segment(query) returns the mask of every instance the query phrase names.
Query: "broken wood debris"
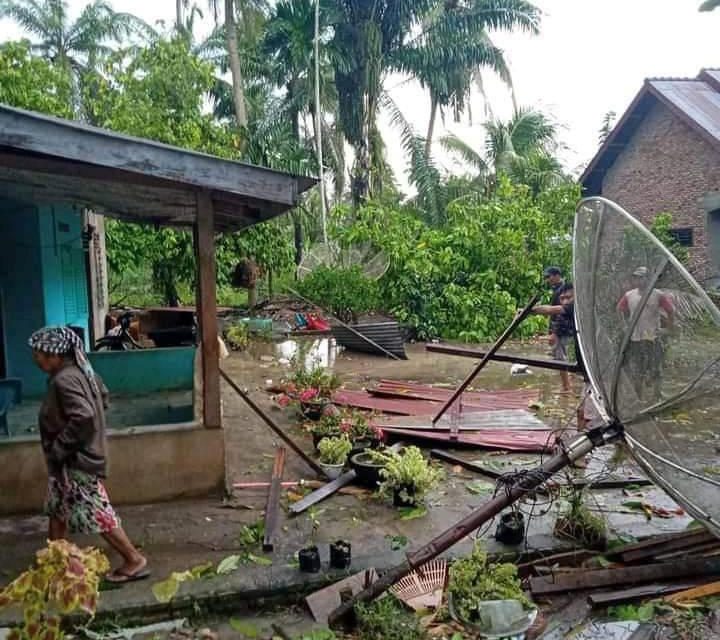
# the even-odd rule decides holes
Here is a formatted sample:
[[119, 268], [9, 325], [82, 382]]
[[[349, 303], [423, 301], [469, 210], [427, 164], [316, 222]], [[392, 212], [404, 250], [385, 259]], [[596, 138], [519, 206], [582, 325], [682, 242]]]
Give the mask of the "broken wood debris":
[[265, 529], [263, 543], [262, 547], [264, 552], [271, 552], [274, 548], [274, 540], [277, 528], [280, 508], [280, 497], [282, 476], [284, 472], [286, 457], [286, 449], [283, 447], [278, 447], [276, 451], [265, 511]]
[[[505, 354], [495, 353], [489, 358], [494, 361], [520, 364], [553, 370], [581, 373], [580, 366], [576, 363], [545, 359], [524, 357], [510, 354]], [[440, 344], [427, 344], [425, 349], [429, 352], [481, 359], [486, 356], [486, 352], [478, 349]]]
[[720, 560], [716, 559], [696, 558], [685, 558], [681, 560], [609, 569], [590, 570], [576, 573], [557, 574], [552, 576], [534, 577], [529, 580], [530, 589], [533, 595], [546, 595], [613, 586], [640, 584], [662, 580], [668, 580], [701, 576], [710, 576], [720, 573]]
[[499, 429], [476, 432], [462, 431], [454, 437], [452, 432], [425, 430], [418, 430], [390, 427], [383, 427], [383, 431], [386, 435], [408, 439], [427, 440], [435, 442], [444, 442], [452, 446], [460, 446], [503, 450], [508, 451], [545, 453], [553, 450], [556, 439], [556, 433], [552, 431]]
[[654, 599], [663, 596], [686, 590], [696, 585], [696, 581], [681, 582], [668, 584], [653, 584], [611, 591], [606, 591], [590, 594], [587, 599], [590, 604], [595, 607], [606, 607], [612, 605], [631, 602], [646, 599]]
[[616, 557], [624, 563], [630, 563], [645, 560], [657, 559], [660, 555], [679, 550], [687, 549], [696, 545], [703, 545], [707, 543], [714, 543], [716, 548], [720, 545], [720, 541], [709, 532], [704, 529], [692, 529], [678, 534], [663, 536], [658, 536], [661, 540], [650, 539], [636, 544], [614, 550], [610, 553], [608, 557]]

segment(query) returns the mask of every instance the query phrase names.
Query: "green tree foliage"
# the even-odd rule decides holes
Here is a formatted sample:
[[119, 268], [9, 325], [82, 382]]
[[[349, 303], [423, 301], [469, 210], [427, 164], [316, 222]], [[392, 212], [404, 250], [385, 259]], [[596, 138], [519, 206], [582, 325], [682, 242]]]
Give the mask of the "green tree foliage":
[[656, 215], [650, 228], [652, 232], [675, 256], [681, 263], [687, 263], [689, 256], [688, 248], [679, 243], [676, 238], [671, 232], [673, 226], [673, 218], [671, 213], [667, 212], [663, 212]]
[[0, 103], [62, 117], [70, 117], [72, 113], [71, 103], [72, 89], [70, 77], [64, 69], [31, 54], [31, 44], [27, 41], [5, 43], [0, 46]]
[[[358, 210], [356, 224], [342, 234], [344, 241], [371, 241], [386, 252], [390, 260], [389, 270], [379, 282], [385, 309], [397, 315], [398, 319], [415, 328], [420, 339], [440, 336], [479, 342], [495, 337], [512, 318], [518, 306], [523, 304], [541, 285], [542, 269], [548, 264], [557, 264], [568, 269], [571, 257], [570, 235], [575, 205], [580, 195], [577, 185], [569, 184], [546, 190], [534, 197], [527, 187], [514, 185], [502, 176], [495, 192], [488, 200], [472, 194], [449, 204], [446, 224], [439, 228], [428, 227], [413, 211], [392, 209], [370, 205]], [[523, 325], [526, 334], [531, 334], [544, 324], [535, 318]]]
[[[135, 55], [118, 53], [109, 62], [105, 75], [87, 101], [96, 120], [107, 128], [221, 156], [239, 158], [238, 140], [230, 128], [216, 120], [204, 107], [204, 98], [215, 84], [214, 67], [192, 53], [186, 38], [179, 36], [169, 40], [159, 39]], [[187, 231], [168, 228], [159, 229], [113, 221], [108, 227], [108, 256], [115, 287], [121, 286], [124, 279], [134, 279], [143, 264], [150, 264], [153, 287], [165, 303], [170, 304], [179, 297], [180, 289], [193, 289], [195, 278], [195, 260], [191, 234]], [[218, 240], [218, 283], [227, 284], [237, 261], [242, 257], [254, 257], [265, 269], [287, 269], [290, 244], [277, 223], [266, 223], [238, 233], [221, 236]]]

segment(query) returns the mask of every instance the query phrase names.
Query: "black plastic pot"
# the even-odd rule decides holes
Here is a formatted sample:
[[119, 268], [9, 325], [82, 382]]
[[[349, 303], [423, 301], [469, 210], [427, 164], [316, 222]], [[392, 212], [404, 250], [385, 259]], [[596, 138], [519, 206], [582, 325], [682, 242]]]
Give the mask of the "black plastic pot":
[[352, 449], [349, 455], [351, 457], [368, 449], [372, 447], [372, 442], [369, 440], [356, 440], [358, 441], [353, 441], [352, 445]]
[[523, 514], [519, 512], [511, 512], [502, 515], [495, 534], [495, 539], [499, 542], [509, 545], [515, 545], [519, 544], [523, 541], [525, 534], [525, 523]]
[[347, 569], [351, 563], [351, 543], [341, 540], [339, 540], [330, 544], [330, 567], [337, 569]]
[[[415, 487], [411, 486], [407, 486], [405, 487], [400, 487], [393, 490], [393, 505], [396, 507], [411, 507], [416, 505], [417, 503], [415, 496]], [[400, 494], [406, 493], [408, 497], [406, 498]]]
[[300, 550], [298, 554], [299, 566], [300, 571], [311, 573], [316, 573], [320, 571], [321, 567], [321, 560], [317, 546], [311, 546]]
[[307, 419], [313, 421], [318, 421], [322, 417], [324, 409], [327, 404], [325, 401], [312, 401], [310, 402], [301, 402], [301, 411], [303, 416]]
[[375, 489], [382, 480], [380, 473], [384, 466], [373, 461], [370, 454], [366, 451], [363, 451], [350, 456], [349, 460], [350, 466], [356, 473], [358, 483], [369, 488]]

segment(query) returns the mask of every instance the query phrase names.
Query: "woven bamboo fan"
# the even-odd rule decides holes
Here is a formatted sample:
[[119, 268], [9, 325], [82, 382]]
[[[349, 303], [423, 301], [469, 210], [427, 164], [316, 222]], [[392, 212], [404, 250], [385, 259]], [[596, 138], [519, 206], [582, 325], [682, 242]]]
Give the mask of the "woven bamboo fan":
[[391, 593], [414, 610], [431, 609], [436, 609], [440, 606], [447, 576], [447, 560], [437, 559], [427, 563], [403, 578], [390, 588]]

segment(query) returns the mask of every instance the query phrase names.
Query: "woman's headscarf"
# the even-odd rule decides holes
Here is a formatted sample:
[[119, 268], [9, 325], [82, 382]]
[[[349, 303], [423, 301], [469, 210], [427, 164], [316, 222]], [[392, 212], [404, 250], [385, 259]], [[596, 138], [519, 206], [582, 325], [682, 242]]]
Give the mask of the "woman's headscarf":
[[75, 362], [87, 379], [94, 393], [99, 393], [99, 389], [94, 371], [85, 353], [83, 341], [77, 333], [68, 327], [58, 326], [43, 328], [33, 333], [29, 340], [29, 345], [33, 350], [45, 353], [59, 355], [72, 355]]

